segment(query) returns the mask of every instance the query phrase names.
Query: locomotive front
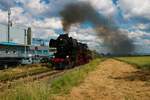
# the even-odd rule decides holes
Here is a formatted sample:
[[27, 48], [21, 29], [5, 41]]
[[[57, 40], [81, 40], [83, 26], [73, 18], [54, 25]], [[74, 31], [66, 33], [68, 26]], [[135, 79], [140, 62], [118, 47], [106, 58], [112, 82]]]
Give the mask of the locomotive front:
[[49, 46], [55, 48], [56, 48], [56, 53], [54, 53], [54, 58], [51, 59], [52, 66], [56, 69], [60, 69], [71, 68], [77, 65], [79, 65], [87, 63], [89, 60], [87, 58], [87, 52], [88, 48], [86, 44], [83, 44], [76, 41], [78, 40], [71, 38], [73, 37], [69, 37], [68, 34], [61, 34], [56, 40], [52, 39], [50, 41]]
[[72, 52], [74, 48], [73, 47], [73, 39], [68, 36], [68, 34], [63, 34], [59, 36], [56, 40], [52, 39], [50, 41], [49, 46], [55, 48], [56, 48], [56, 53], [54, 53], [54, 58], [51, 59], [52, 66], [57, 69], [62, 69], [70, 67], [73, 67], [74, 65], [73, 61]]

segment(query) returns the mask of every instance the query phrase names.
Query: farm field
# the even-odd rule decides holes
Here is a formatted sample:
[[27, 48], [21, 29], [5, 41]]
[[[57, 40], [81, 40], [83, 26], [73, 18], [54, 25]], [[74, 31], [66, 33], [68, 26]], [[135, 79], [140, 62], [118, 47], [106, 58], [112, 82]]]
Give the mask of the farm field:
[[118, 60], [124, 61], [128, 63], [136, 65], [138, 68], [145, 69], [150, 69], [150, 56], [138, 56], [134, 57], [117, 57]]

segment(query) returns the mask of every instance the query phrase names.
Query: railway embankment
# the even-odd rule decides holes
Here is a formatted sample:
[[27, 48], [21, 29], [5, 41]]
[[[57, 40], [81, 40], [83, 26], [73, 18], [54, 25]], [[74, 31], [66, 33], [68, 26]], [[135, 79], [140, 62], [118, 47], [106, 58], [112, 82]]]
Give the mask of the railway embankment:
[[[39, 100], [50, 100], [44, 98], [50, 98], [54, 96], [52, 95], [59, 94], [63, 94], [69, 92], [69, 89], [70, 91], [72, 87], [76, 86], [81, 83], [88, 74], [90, 72], [96, 69], [96, 66], [103, 60], [101, 59], [95, 59], [88, 64], [73, 68], [73, 69], [66, 70], [66, 72], [52, 79], [49, 79], [48, 77], [44, 79], [26, 83], [20, 82], [22, 84], [16, 83], [18, 85], [13, 85], [15, 86], [9, 89], [10, 90], [5, 91], [1, 94], [2, 100], [6, 100], [5, 99], [9, 100], [11, 97], [11, 100], [16, 100], [17, 97], [27, 100], [25, 99], [32, 98], [28, 100], [34, 100], [32, 99]], [[11, 92], [14, 91], [16, 92]]]

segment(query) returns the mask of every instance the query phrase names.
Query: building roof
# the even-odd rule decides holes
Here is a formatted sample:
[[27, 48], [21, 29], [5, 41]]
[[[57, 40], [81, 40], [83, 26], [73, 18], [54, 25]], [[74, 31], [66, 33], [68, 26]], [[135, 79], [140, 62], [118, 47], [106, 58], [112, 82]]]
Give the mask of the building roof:
[[[0, 42], [0, 45], [3, 46], [13, 46], [20, 47], [24, 47], [25, 45], [20, 44], [12, 42]], [[26, 47], [28, 47], [32, 50], [48, 50], [50, 48], [47, 46], [36, 46], [26, 45]]]
[[18, 43], [10, 42], [9, 42], [0, 42], [0, 45], [4, 45], [13, 46], [23, 46], [19, 44]]

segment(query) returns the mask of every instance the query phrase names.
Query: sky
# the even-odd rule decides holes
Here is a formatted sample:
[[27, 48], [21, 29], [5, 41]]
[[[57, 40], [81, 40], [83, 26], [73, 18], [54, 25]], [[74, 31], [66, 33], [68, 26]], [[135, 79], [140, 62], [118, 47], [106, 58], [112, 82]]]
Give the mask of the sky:
[[[18, 28], [18, 27], [23, 30], [24, 29], [28, 27], [31, 27], [33, 32], [33, 37], [38, 38], [47, 39], [56, 38], [59, 34], [63, 34], [61, 19], [59, 13], [68, 3], [81, 1], [88, 2], [101, 14], [113, 20], [119, 28], [125, 34], [134, 41], [134, 44], [136, 47], [135, 53], [149, 53], [150, 55], [150, 0], [0, 0], [0, 24], [2, 25], [6, 25], [7, 23], [7, 11], [10, 7], [11, 11], [11, 18], [13, 25], [14, 28]], [[109, 52], [106, 47], [107, 46], [103, 45], [103, 40], [97, 38], [95, 32], [90, 25], [84, 24], [80, 24], [82, 25], [75, 25], [71, 27], [69, 31], [69, 35], [83, 42], [88, 44], [90, 48], [98, 51], [99, 52], [105, 52], [103, 53]], [[18, 36], [16, 39], [19, 38]]]

